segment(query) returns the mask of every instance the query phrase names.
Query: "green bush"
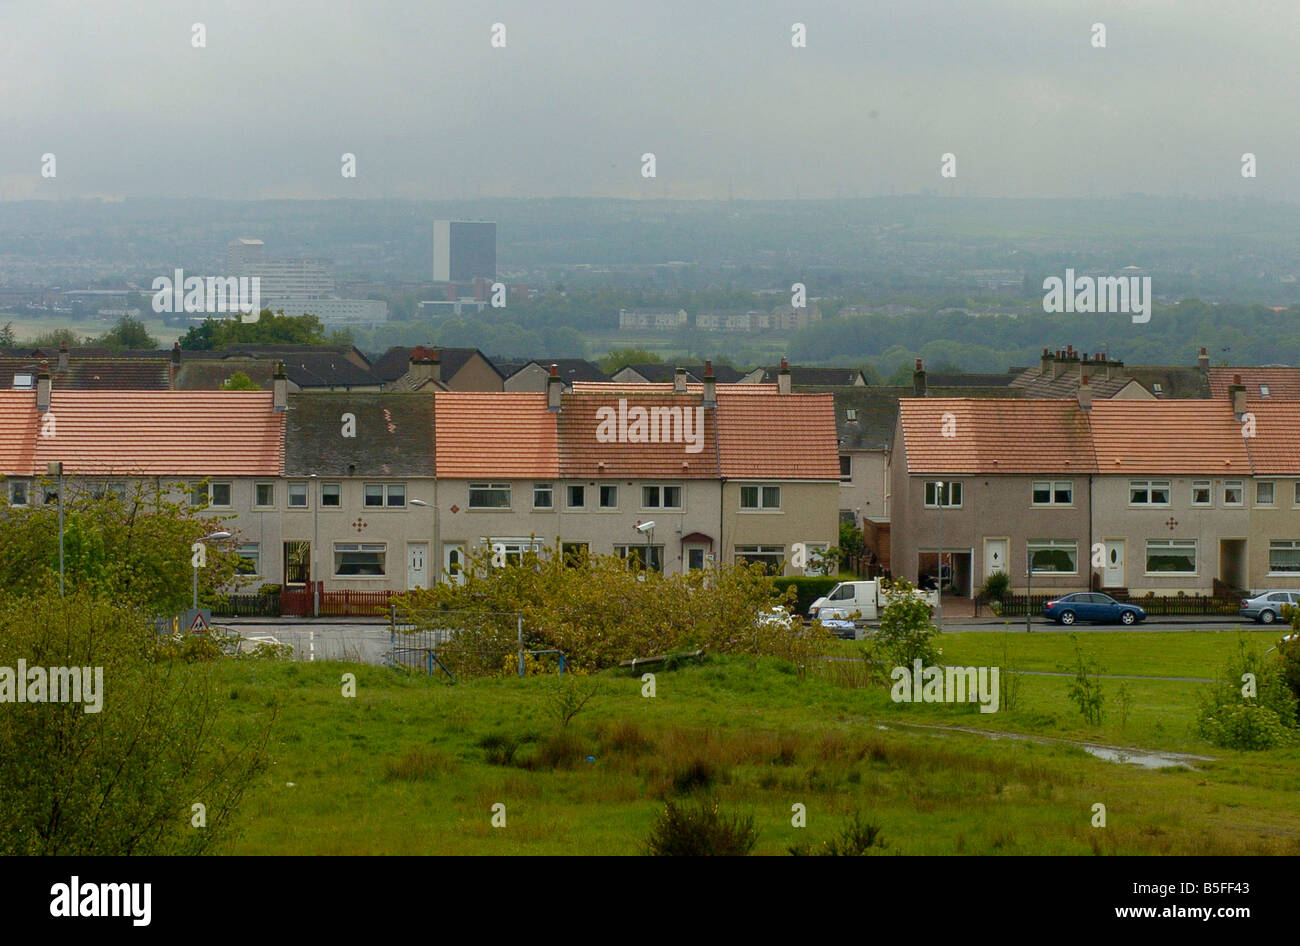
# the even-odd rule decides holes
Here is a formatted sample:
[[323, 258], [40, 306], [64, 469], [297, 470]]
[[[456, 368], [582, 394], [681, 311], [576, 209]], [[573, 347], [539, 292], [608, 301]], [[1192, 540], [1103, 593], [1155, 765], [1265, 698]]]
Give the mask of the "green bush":
[[[1300, 733], [1297, 723], [1297, 699], [1287, 682], [1283, 658], [1274, 659], [1250, 649], [1244, 637], [1239, 637], [1237, 650], [1222, 670], [1218, 681], [1205, 692], [1199, 709], [1196, 727], [1198, 735], [1215, 745], [1232, 749], [1259, 750], [1292, 743]], [[1254, 677], [1254, 695], [1249, 695], [1244, 678], [1248, 673]]]
[[993, 601], [1002, 601], [1009, 591], [1010, 583], [1009, 575], [1004, 571], [998, 571], [990, 574], [985, 580], [981, 588], [981, 593], [986, 600]]
[[943, 651], [936, 646], [934, 637], [939, 632], [932, 622], [931, 607], [925, 598], [916, 593], [916, 589], [904, 579], [897, 579], [886, 584], [888, 602], [880, 613], [880, 626], [868, 647], [869, 658], [877, 669], [888, 675], [890, 668], [901, 666], [911, 667], [914, 660], [921, 659], [923, 667], [938, 664]]
[[653, 826], [647, 845], [647, 854], [654, 856], [745, 856], [751, 852], [757, 841], [757, 834], [752, 815], [723, 816], [719, 811], [717, 803], [708, 799], [692, 804], [679, 804], [670, 800]]
[[807, 842], [789, 847], [789, 854], [797, 856], [866, 856], [873, 849], [878, 850], [889, 847], [880, 835], [881, 827], [864, 821], [859, 812], [855, 812], [844, 827], [830, 839], [815, 847]]
[[794, 607], [797, 614], [806, 615], [810, 607], [815, 600], [828, 594], [841, 579], [835, 576], [792, 576], [775, 578], [773, 587], [782, 594], [789, 588], [794, 588], [796, 593]]

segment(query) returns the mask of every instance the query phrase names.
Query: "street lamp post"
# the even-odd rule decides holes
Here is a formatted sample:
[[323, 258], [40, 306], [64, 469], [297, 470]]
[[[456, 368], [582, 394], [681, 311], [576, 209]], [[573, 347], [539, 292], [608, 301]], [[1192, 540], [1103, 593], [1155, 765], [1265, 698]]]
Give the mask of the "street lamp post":
[[319, 617], [319, 594], [320, 584], [317, 573], [317, 563], [319, 556], [319, 542], [318, 519], [321, 502], [322, 486], [317, 474], [313, 473], [309, 478], [316, 482], [316, 494], [313, 509], [313, 539], [310, 562], [310, 569], [309, 576], [312, 582], [313, 590], [313, 618]]
[[61, 461], [55, 461], [47, 464], [47, 475], [57, 476], [57, 501], [59, 544], [59, 583], [60, 597], [64, 596], [65, 567], [64, 556], [64, 517], [63, 494], [63, 465]]
[[944, 502], [944, 489], [946, 485], [942, 480], [936, 483], [938, 505], [938, 542], [939, 546], [937, 568], [937, 602], [936, 613], [938, 630], [942, 632], [942, 608], [943, 536], [942, 513]]
[[[192, 609], [198, 611], [198, 573], [199, 567], [196, 561], [193, 566], [192, 601]], [[219, 540], [230, 538], [232, 533], [224, 531], [218, 531], [202, 537], [196, 541], [203, 542], [211, 540]]]

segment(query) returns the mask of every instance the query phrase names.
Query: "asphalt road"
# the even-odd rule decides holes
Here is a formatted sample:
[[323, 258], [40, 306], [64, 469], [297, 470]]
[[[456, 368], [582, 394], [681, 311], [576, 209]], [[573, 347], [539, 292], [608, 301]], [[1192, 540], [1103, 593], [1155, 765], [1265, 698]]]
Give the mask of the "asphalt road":
[[[299, 660], [349, 660], [379, 665], [385, 663], [392, 648], [387, 623], [368, 621], [343, 622], [329, 619], [316, 621], [300, 619], [227, 619], [218, 623], [233, 629], [250, 642], [263, 640], [292, 646]], [[1070, 628], [1036, 619], [1031, 624], [1032, 632], [1063, 633], [1073, 631], [1081, 634], [1141, 631], [1154, 632], [1200, 631], [1205, 632], [1233, 632], [1241, 628], [1256, 630], [1264, 629], [1264, 625], [1232, 619], [1161, 618], [1156, 616], [1133, 628], [1117, 625], [1076, 625]], [[1000, 619], [980, 618], [944, 622], [943, 633], [1025, 633], [1024, 619]], [[1279, 637], [1289, 631], [1284, 625], [1274, 625]]]

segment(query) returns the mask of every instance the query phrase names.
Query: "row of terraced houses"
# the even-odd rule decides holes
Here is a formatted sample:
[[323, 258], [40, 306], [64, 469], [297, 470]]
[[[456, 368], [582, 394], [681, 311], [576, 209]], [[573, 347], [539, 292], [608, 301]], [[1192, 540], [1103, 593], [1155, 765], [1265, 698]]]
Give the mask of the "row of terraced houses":
[[665, 572], [704, 568], [715, 562], [759, 561], [783, 570], [797, 542], [814, 551], [836, 544], [839, 467], [832, 396], [792, 393], [787, 371], [774, 384], [718, 385], [711, 373], [691, 384], [681, 370], [666, 384], [568, 383], [552, 372], [544, 392], [461, 391], [292, 393], [282, 367], [267, 391], [56, 390], [45, 370], [32, 390], [0, 391], [0, 472], [10, 508], [46, 502], [54, 495], [48, 464], [61, 463], [69, 490], [122, 491], [141, 481], [165, 488], [222, 520], [258, 580], [291, 587], [321, 580], [325, 591], [397, 591], [457, 577], [474, 550], [501, 545], [509, 558], [545, 546], [635, 558]]
[[1205, 594], [1232, 589], [1300, 588], [1300, 401], [1249, 394], [1241, 382], [1229, 386], [1225, 396], [1180, 400], [1094, 400], [1086, 378], [1073, 399], [902, 398], [888, 471], [894, 574], [932, 573], [940, 548], [953, 569], [955, 590], [969, 596], [993, 571], [1006, 570], [1015, 590], [1051, 594], [1095, 588], [1141, 594]]

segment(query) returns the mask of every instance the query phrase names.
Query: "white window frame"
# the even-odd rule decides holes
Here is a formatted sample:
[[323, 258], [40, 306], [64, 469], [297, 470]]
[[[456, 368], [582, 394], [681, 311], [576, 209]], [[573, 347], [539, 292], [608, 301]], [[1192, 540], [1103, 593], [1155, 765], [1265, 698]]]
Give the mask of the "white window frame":
[[[586, 501], [587, 497], [586, 488], [586, 484], [579, 483], [577, 484], [565, 484], [564, 490], [565, 506], [566, 510], [584, 510], [587, 508]], [[574, 490], [580, 491], [581, 502], [576, 504], [572, 502], [574, 494]]]
[[[334, 481], [329, 482], [320, 482], [318, 489], [318, 504], [321, 509], [342, 509], [342, 482]], [[325, 502], [325, 491], [327, 487], [333, 487], [336, 491], [337, 503], [330, 504]]]
[[[1213, 481], [1206, 479], [1204, 480], [1193, 480], [1191, 488], [1191, 498], [1190, 505], [1193, 507], [1208, 508], [1213, 506]], [[1196, 500], [1196, 492], [1199, 488], [1205, 490], [1207, 498], [1202, 502]]]
[[[1294, 540], [1270, 540], [1269, 545], [1268, 576], [1295, 577], [1300, 576], [1300, 539]], [[1297, 562], [1294, 570], [1286, 569], [1279, 570], [1274, 566], [1273, 551], [1292, 551], [1297, 553]]]
[[[476, 511], [504, 511], [512, 509], [512, 484], [499, 482], [480, 482], [468, 484], [467, 493], [467, 508]], [[504, 492], [506, 501], [504, 505], [483, 505], [474, 503], [474, 495], [476, 490], [482, 492]]]
[[[1148, 539], [1145, 544], [1144, 555], [1144, 575], [1155, 577], [1179, 577], [1194, 576], [1199, 574], [1199, 547], [1196, 540], [1165, 539]], [[1189, 571], [1149, 571], [1150, 559], [1153, 548], [1173, 550], [1178, 549], [1185, 549], [1190, 547], [1192, 554], [1193, 569]]]
[[[739, 488], [739, 507], [742, 512], [751, 513], [780, 512], [782, 508], [782, 492], [780, 484], [757, 483], [742, 484]], [[747, 490], [756, 490], [755, 498], [756, 503], [752, 505], [747, 505], [745, 499]], [[768, 490], [776, 490], [775, 505], [768, 502]]]
[[[946, 485], [942, 492], [946, 500], [943, 504], [943, 508], [962, 508], [964, 499], [963, 480], [946, 480], [944, 481], [925, 481], [923, 494], [924, 508], [933, 509], [939, 509], [938, 500], [939, 496], [938, 483], [942, 482]], [[956, 502], [953, 502], [955, 486]]]
[[[1265, 507], [1276, 507], [1276, 481], [1272, 480], [1255, 480], [1256, 490], [1255, 505]], [[1268, 487], [1270, 494], [1267, 502], [1261, 498], [1261, 492], [1264, 487]]]
[[[1033, 575], [1055, 576], [1079, 574], [1078, 540], [1044, 539], [1032, 540], [1027, 541], [1027, 559], [1031, 566]], [[1034, 550], [1055, 550], [1057, 549], [1072, 552], [1074, 567], [1072, 571], [1066, 571], [1050, 569], [1039, 569], [1032, 566]]]
[[262, 578], [260, 548], [260, 543], [246, 543], [236, 547], [236, 553], [239, 558], [252, 562], [254, 566], [254, 570], [250, 573], [245, 573], [247, 577]]
[[[551, 511], [555, 510], [554, 497], [554, 484], [550, 482], [533, 482], [532, 507], [534, 510]], [[539, 503], [539, 496], [545, 494], [547, 502], [543, 503]]]
[[[25, 478], [14, 478], [9, 480], [7, 493], [10, 505], [15, 507], [24, 508], [29, 508], [31, 504], [32, 494], [32, 480]], [[16, 487], [21, 487], [24, 497], [22, 502], [16, 502], [14, 499]]]
[[[276, 483], [273, 481], [255, 481], [253, 494], [254, 504], [254, 509], [271, 509], [276, 508]], [[259, 494], [263, 487], [269, 488], [271, 501], [267, 504], [263, 504], [259, 502]]]
[[[840, 466], [840, 482], [851, 482], [853, 474], [852, 454], [839, 454]], [[846, 465], [848, 469], [845, 469]]]
[[[1129, 480], [1129, 506], [1140, 508], [1169, 508], [1172, 503], [1172, 484], [1170, 480], [1164, 479]], [[1164, 502], [1153, 501], [1152, 496], [1157, 489], [1163, 490], [1166, 497]], [[1136, 489], [1145, 491], [1147, 497], [1146, 501], [1135, 501], [1133, 495]]]
[[[287, 508], [292, 509], [305, 509], [309, 508], [309, 485], [307, 481], [290, 481], [287, 487]], [[302, 503], [294, 503], [295, 491], [301, 488], [301, 493]]]
[[[333, 571], [333, 578], [344, 580], [376, 580], [383, 581], [388, 579], [387, 558], [387, 543], [335, 542], [332, 545], [332, 556], [331, 567]], [[345, 574], [338, 571], [340, 566], [339, 555], [346, 552], [367, 553], [377, 553], [381, 555], [380, 563], [381, 571], [378, 575]]]
[[[619, 507], [619, 488], [617, 484], [599, 484], [597, 487], [597, 508], [600, 510], [617, 510]], [[614, 502], [611, 505], [604, 502], [606, 490], [612, 490]]]
[[[1074, 507], [1074, 480], [1043, 480], [1041, 481], [1033, 481], [1031, 485], [1031, 505], [1039, 507], [1055, 506], [1062, 507]], [[1047, 501], [1043, 502], [1034, 498], [1034, 494], [1039, 491], [1040, 487], [1045, 487], [1048, 497]], [[1057, 499], [1057, 493], [1062, 489], [1069, 492], [1069, 500], [1064, 502]]]
[[[614, 552], [620, 558], [625, 560], [634, 556], [641, 562], [643, 568], [649, 571], [655, 571], [662, 574], [664, 570], [665, 545], [661, 544], [630, 543], [625, 545], [614, 545]], [[649, 551], [649, 566], [646, 565], [645, 559], [647, 547]]]
[[[681, 510], [683, 497], [681, 484], [657, 483], [655, 484], [643, 484], [641, 488], [641, 510], [646, 511], [652, 510], [675, 511]], [[657, 505], [647, 505], [648, 490], [656, 490]], [[667, 490], [676, 490], [677, 503], [673, 505], [668, 504]]]
[[[1227, 508], [1239, 508], [1245, 505], [1244, 497], [1245, 495], [1245, 481], [1240, 479], [1223, 480], [1223, 505]], [[1236, 488], [1240, 493], [1237, 501], [1233, 502], [1228, 499], [1228, 490]]]

